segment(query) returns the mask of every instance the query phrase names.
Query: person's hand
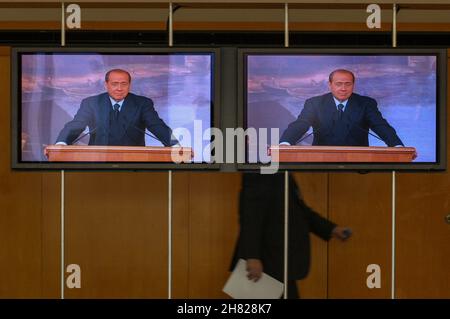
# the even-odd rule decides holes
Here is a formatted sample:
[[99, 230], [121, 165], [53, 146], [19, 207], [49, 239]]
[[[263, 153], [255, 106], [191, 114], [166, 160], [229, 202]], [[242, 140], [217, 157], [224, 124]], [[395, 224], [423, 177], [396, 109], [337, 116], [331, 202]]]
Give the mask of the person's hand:
[[249, 280], [257, 281], [261, 278], [263, 270], [263, 266], [261, 260], [257, 259], [247, 259], [246, 268], [247, 272], [248, 272], [247, 276]]
[[337, 238], [343, 241], [348, 239], [352, 234], [352, 232], [350, 228], [337, 226], [332, 230], [332, 237]]

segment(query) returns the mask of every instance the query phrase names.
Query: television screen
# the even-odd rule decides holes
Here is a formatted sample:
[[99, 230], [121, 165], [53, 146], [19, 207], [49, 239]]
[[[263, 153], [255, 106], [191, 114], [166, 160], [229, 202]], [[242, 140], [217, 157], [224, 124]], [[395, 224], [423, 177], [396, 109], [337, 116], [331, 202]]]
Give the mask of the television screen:
[[[13, 168], [77, 168], [81, 167], [114, 168], [167, 168], [175, 164], [156, 158], [149, 160], [139, 155], [130, 161], [130, 153], [151, 149], [158, 152], [169, 147], [189, 151], [189, 167], [202, 166], [210, 167], [211, 158], [208, 149], [211, 142], [207, 132], [194, 140], [195, 129], [203, 132], [214, 125], [215, 86], [216, 62], [218, 55], [215, 49], [159, 49], [155, 48], [141, 49], [54, 49], [24, 48], [13, 50], [13, 135]], [[59, 152], [68, 151], [73, 152], [68, 159], [52, 159], [49, 153], [55, 150]], [[99, 152], [116, 152], [120, 153], [115, 157], [102, 158]], [[80, 151], [92, 152], [80, 155]]]
[[240, 53], [243, 90], [240, 95], [242, 104], [240, 122], [246, 130], [247, 135], [246, 164], [273, 163], [275, 154], [282, 167], [297, 169], [321, 168], [342, 169], [445, 169], [445, 106], [446, 52], [441, 50], [417, 49], [348, 50], [242, 49]]

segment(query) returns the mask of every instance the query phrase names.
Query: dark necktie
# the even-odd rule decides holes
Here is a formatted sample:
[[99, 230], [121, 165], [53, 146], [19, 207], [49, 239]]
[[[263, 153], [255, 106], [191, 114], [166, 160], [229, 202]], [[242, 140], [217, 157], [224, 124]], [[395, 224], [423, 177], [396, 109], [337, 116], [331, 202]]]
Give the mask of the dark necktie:
[[343, 112], [344, 105], [342, 104], [338, 104], [338, 114], [339, 114], [338, 118], [341, 119], [342, 119], [344, 111]]
[[119, 109], [120, 105], [117, 103], [113, 105], [114, 115], [114, 119], [117, 120], [119, 115]]

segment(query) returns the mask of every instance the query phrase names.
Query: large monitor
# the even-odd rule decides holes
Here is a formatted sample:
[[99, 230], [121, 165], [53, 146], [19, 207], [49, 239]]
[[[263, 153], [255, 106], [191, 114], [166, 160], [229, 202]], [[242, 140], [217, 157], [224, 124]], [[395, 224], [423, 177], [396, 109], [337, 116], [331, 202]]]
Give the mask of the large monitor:
[[240, 83], [238, 124], [244, 128], [248, 137], [246, 147], [246, 163], [239, 168], [250, 169], [272, 162], [275, 154], [278, 158], [279, 167], [284, 169], [393, 170], [441, 170], [446, 168], [446, 51], [434, 49], [240, 49], [239, 60]]
[[[211, 141], [207, 131], [217, 123], [218, 91], [215, 85], [219, 58], [218, 50], [207, 48], [144, 48], [135, 49], [125, 48], [96, 49], [90, 48], [14, 48], [12, 56], [12, 168], [79, 169], [166, 169], [217, 168], [211, 161], [209, 149]], [[156, 159], [148, 160], [139, 153], [129, 162], [138, 147], [145, 152], [153, 146], [158, 153], [161, 147], [183, 147], [193, 152], [190, 163], [176, 163]], [[49, 150], [61, 152], [72, 152], [68, 160], [49, 160]], [[93, 148], [96, 152], [118, 152], [115, 157], [104, 160], [94, 154], [84, 153], [79, 157], [80, 152], [91, 152]], [[118, 112], [113, 108], [118, 100]]]

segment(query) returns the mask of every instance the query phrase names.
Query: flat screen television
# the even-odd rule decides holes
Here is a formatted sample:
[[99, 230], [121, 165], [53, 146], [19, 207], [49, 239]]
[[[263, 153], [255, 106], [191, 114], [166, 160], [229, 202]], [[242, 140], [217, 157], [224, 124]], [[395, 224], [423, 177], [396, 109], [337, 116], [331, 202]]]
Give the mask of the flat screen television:
[[273, 155], [278, 156], [278, 164], [280, 169], [373, 170], [442, 170], [446, 168], [446, 72], [447, 54], [445, 50], [434, 49], [272, 49], [240, 49], [238, 53], [239, 84], [238, 126], [245, 128], [246, 138], [245, 162], [239, 165], [239, 169], [254, 169], [274, 162]]
[[[218, 168], [211, 160], [209, 149], [211, 142], [207, 130], [218, 122], [219, 92], [216, 85], [218, 73], [219, 53], [218, 49], [202, 48], [14, 48], [12, 54], [12, 168], [32, 169], [175, 169]], [[133, 152], [135, 146], [157, 147], [174, 145], [192, 149], [191, 163], [139, 160], [128, 161], [126, 156], [103, 160], [97, 157], [67, 160], [50, 162], [47, 147], [59, 143], [77, 146], [76, 151], [84, 146], [94, 146], [111, 151], [112, 145], [121, 147], [130, 146]], [[118, 90], [117, 100], [123, 99], [117, 114], [114, 108], [115, 100], [110, 97], [105, 76], [109, 70], [115, 70], [109, 76], [119, 75], [118, 80], [110, 81], [109, 90]], [[119, 76], [126, 74], [119, 70], [127, 71], [131, 78], [129, 82]], [[113, 121], [118, 124], [113, 131]], [[126, 90], [130, 91], [128, 95], [122, 94]]]

